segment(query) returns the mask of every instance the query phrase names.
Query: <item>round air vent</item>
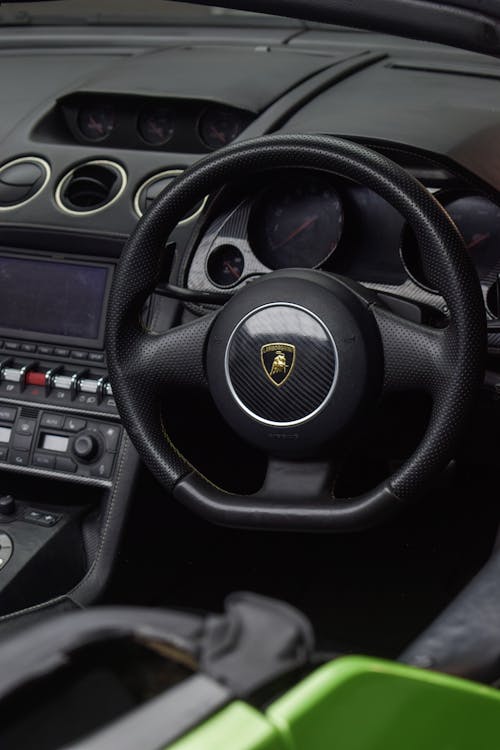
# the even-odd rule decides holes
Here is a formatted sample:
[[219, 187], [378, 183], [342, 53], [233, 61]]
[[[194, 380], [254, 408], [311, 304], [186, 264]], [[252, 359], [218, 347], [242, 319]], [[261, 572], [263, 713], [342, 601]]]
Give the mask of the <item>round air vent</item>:
[[[140, 218], [159, 195], [167, 186], [170, 182], [184, 171], [180, 169], [172, 169], [155, 174], [143, 183], [136, 192], [134, 199], [134, 210]], [[206, 197], [189, 211], [180, 223], [182, 225], [192, 220], [198, 216], [204, 208], [207, 199]]]
[[50, 165], [42, 159], [32, 156], [27, 156], [16, 159], [7, 163], [0, 167], [0, 211], [13, 209], [23, 205], [37, 196], [48, 183], [50, 176]]
[[92, 214], [102, 210], [118, 200], [126, 186], [126, 172], [119, 164], [105, 160], [93, 160], [80, 165], [70, 170], [60, 181], [56, 189], [55, 198], [58, 207], [67, 213], [81, 215]]

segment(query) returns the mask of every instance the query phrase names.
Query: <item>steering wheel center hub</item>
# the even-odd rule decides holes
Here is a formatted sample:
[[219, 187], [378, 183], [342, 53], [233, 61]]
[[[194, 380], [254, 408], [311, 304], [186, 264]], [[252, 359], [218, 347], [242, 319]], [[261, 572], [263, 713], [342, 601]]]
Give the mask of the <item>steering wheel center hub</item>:
[[318, 316], [301, 306], [289, 303], [271, 303], [250, 312], [235, 328], [231, 335], [226, 349], [225, 362], [225, 375], [233, 397], [244, 412], [263, 424], [279, 427], [293, 427], [313, 418], [328, 402], [333, 395], [338, 373], [338, 362], [337, 349], [331, 333]]
[[275, 272], [249, 285], [228, 303], [215, 322], [208, 344], [207, 370], [212, 395], [222, 415], [242, 437], [275, 454], [303, 456], [343, 433], [380, 385], [381, 359], [378, 334], [363, 290], [322, 272], [306, 270], [288, 269]]

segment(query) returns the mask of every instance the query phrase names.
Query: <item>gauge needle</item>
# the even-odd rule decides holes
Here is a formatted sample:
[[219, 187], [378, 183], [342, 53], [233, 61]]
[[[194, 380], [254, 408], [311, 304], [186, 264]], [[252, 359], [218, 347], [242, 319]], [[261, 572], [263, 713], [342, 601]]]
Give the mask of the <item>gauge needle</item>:
[[91, 116], [89, 119], [89, 126], [95, 130], [99, 133], [103, 133], [103, 128], [102, 124], [97, 121]]
[[491, 233], [487, 233], [483, 234], [480, 234], [475, 236], [473, 240], [466, 246], [467, 250], [471, 250], [485, 240], [491, 237]]
[[224, 267], [237, 279], [239, 279], [239, 274], [238, 269], [235, 268], [229, 261], [225, 261], [224, 263]]
[[213, 136], [223, 144], [225, 145], [226, 139], [225, 135], [222, 131], [218, 130], [215, 126], [211, 126], [211, 132]]
[[280, 243], [272, 248], [275, 250], [279, 249], [285, 245], [298, 235], [317, 221], [318, 217], [317, 215], [306, 220], [298, 227], [293, 231]]

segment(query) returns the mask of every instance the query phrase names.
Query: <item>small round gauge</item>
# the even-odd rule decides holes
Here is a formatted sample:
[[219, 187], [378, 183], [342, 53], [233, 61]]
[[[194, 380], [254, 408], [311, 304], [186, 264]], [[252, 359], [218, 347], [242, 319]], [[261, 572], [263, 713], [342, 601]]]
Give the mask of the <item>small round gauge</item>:
[[[481, 280], [487, 282], [487, 277], [492, 273], [500, 272], [500, 207], [485, 197], [478, 195], [458, 195], [454, 193], [444, 193], [436, 196], [444, 207], [462, 235], [467, 250], [475, 266]], [[431, 284], [426, 278], [415, 237], [412, 231], [406, 225], [403, 235], [401, 247], [401, 258], [408, 274], [417, 284], [429, 291], [436, 293]]]
[[236, 284], [240, 279], [243, 273], [244, 267], [244, 261], [243, 254], [235, 245], [225, 244], [219, 246], [212, 251], [207, 260], [207, 273], [212, 283], [220, 287], [230, 287]]
[[138, 124], [138, 130], [141, 137], [149, 144], [157, 146], [167, 143], [173, 135], [175, 127], [173, 114], [167, 107], [150, 107], [143, 111], [139, 117]]
[[116, 124], [116, 118], [115, 111], [112, 105], [97, 105], [95, 106], [85, 106], [80, 109], [78, 116], [78, 127], [81, 133], [87, 140], [96, 141], [101, 141], [107, 138], [115, 128]]
[[253, 249], [258, 258], [263, 264], [272, 269], [295, 267], [315, 268], [325, 262], [338, 245], [342, 233], [343, 223], [343, 210], [339, 195], [327, 176], [308, 174], [289, 178], [286, 182], [280, 181], [264, 191], [259, 200], [251, 218], [250, 237]]
[[220, 107], [210, 107], [202, 116], [199, 123], [199, 134], [202, 141], [207, 147], [214, 150], [227, 145], [233, 141], [245, 128], [249, 123], [249, 118], [247, 114], [237, 110]]

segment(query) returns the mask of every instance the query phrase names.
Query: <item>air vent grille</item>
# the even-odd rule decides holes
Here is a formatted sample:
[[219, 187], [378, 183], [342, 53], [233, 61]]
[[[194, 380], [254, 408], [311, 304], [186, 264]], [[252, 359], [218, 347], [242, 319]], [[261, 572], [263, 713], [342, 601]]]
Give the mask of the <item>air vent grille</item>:
[[59, 183], [56, 190], [56, 202], [61, 210], [73, 214], [88, 215], [104, 209], [119, 198], [125, 189], [126, 181], [126, 173], [120, 165], [114, 162], [103, 160], [96, 160], [79, 165], [66, 174]]
[[16, 208], [23, 205], [37, 196], [46, 185], [50, 177], [50, 168], [47, 162], [37, 157], [23, 157], [9, 162], [0, 167], [0, 210], [6, 210]]
[[[182, 174], [183, 169], [173, 169], [158, 173], [149, 178], [140, 186], [135, 195], [134, 202], [134, 209], [138, 216], [142, 216], [149, 208], [164, 189], [177, 177]], [[203, 209], [206, 202], [206, 197], [192, 208], [179, 223], [184, 224], [196, 218]]]

